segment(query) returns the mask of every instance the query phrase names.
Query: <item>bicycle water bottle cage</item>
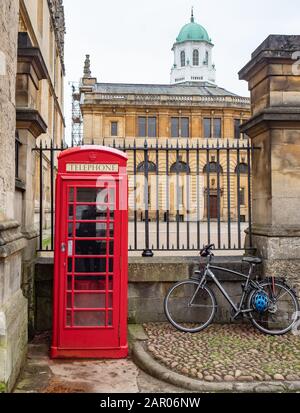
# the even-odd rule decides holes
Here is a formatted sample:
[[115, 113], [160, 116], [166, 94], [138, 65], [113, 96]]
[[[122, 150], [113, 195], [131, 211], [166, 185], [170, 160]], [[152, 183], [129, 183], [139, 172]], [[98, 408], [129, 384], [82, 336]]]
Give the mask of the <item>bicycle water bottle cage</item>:
[[263, 313], [268, 309], [269, 305], [269, 300], [268, 295], [264, 292], [260, 291], [256, 293], [253, 298], [253, 308], [257, 311], [261, 313]]

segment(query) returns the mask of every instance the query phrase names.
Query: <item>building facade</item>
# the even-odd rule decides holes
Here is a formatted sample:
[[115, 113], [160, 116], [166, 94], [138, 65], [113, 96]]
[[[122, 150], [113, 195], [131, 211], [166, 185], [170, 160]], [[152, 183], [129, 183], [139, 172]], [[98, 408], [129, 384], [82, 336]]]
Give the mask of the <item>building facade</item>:
[[[182, 179], [176, 185], [176, 145], [205, 145], [244, 144], [246, 137], [240, 133], [240, 126], [250, 117], [250, 100], [236, 95], [215, 84], [215, 69], [212, 58], [213, 45], [205, 29], [196, 23], [192, 13], [191, 22], [182, 28], [173, 47], [175, 62], [171, 72], [171, 85], [137, 84], [121, 84], [99, 83], [91, 74], [89, 56], [86, 57], [84, 73], [81, 84], [81, 108], [83, 119], [84, 143], [111, 143], [131, 145], [135, 144], [142, 149], [146, 139], [149, 146], [159, 144], [159, 147], [172, 144], [175, 150], [170, 152], [169, 173], [171, 177], [170, 188], [170, 206], [166, 207], [165, 187], [166, 159], [164, 152], [160, 150], [159, 165], [160, 176], [158, 185], [155, 177], [151, 182], [151, 171], [154, 175], [158, 166], [155, 151], [149, 153], [149, 160], [151, 167], [148, 185], [150, 190], [149, 201], [149, 215], [154, 219], [157, 208], [157, 193], [159, 198], [160, 219], [164, 219], [165, 210], [170, 209], [170, 219], [175, 221], [178, 208], [176, 201], [180, 197], [180, 220], [193, 219], [193, 211], [187, 207], [183, 194], [187, 191], [184, 171], [188, 170], [191, 176], [190, 195], [193, 202], [199, 192], [196, 183], [196, 154], [191, 153], [187, 166], [187, 153], [184, 149], [179, 153]], [[220, 159], [220, 164], [216, 166], [217, 152], [210, 151], [209, 163], [205, 151], [200, 160], [201, 188], [201, 220], [217, 218], [217, 173], [219, 168], [221, 183], [220, 193], [221, 219], [228, 220], [228, 203], [227, 194], [230, 193], [231, 219], [236, 220], [238, 215], [237, 168], [241, 171], [240, 182], [240, 215], [242, 220], [248, 221], [248, 187], [247, 176], [242, 171], [248, 171], [246, 158], [242, 156], [238, 165], [235, 155], [230, 158], [231, 191], [228, 191], [227, 166], [227, 158], [224, 152]], [[144, 154], [142, 150], [138, 154], [137, 174], [143, 175]], [[208, 167], [210, 175], [210, 201], [206, 200]], [[138, 210], [138, 217], [143, 221], [145, 205], [141, 201], [141, 206]], [[134, 170], [132, 156], [129, 160], [129, 175], [133, 176]], [[131, 181], [130, 190], [133, 191], [134, 185]], [[129, 215], [133, 216], [132, 208]]]
[[[40, 204], [38, 190], [40, 169], [36, 167], [38, 163], [38, 156], [33, 150], [42, 138], [50, 144], [60, 143], [64, 136], [63, 96], [64, 62], [64, 40], [65, 26], [62, 0], [3, 0], [1, 4], [0, 45], [1, 70], [0, 75], [1, 128], [0, 153], [1, 160], [0, 175], [0, 294], [0, 391], [11, 390], [18, 375], [26, 352], [28, 320], [30, 334], [34, 323], [34, 267], [36, 256], [38, 234], [35, 219], [35, 213]], [[49, 160], [45, 155], [42, 164], [45, 175], [50, 177]], [[47, 197], [42, 202], [47, 209]], [[49, 185], [45, 179], [43, 186]]]

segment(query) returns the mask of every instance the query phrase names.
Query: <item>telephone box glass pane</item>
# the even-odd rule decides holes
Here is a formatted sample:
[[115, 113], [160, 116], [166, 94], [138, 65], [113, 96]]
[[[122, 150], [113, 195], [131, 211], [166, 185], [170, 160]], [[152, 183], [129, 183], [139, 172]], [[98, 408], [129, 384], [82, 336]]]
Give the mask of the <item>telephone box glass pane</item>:
[[105, 311], [77, 311], [75, 312], [74, 313], [74, 326], [79, 327], [101, 327], [105, 326]]
[[67, 296], [67, 308], [70, 309], [72, 308], [72, 293], [68, 293]]
[[69, 202], [74, 202], [74, 188], [70, 188], [69, 191]]
[[106, 277], [104, 276], [99, 276], [101, 277], [95, 276], [91, 276], [87, 277], [81, 276], [75, 276], [74, 285], [74, 287], [75, 291], [79, 291], [83, 290], [90, 291], [106, 291]]
[[73, 237], [73, 224], [68, 224], [68, 235], [69, 237]]
[[76, 237], [81, 238], [102, 238], [113, 237], [114, 235], [114, 226], [111, 222], [108, 227], [106, 223], [77, 223], [76, 226]]
[[110, 276], [108, 278], [108, 290], [111, 290], [112, 292], [113, 288], [113, 278], [114, 277]]
[[[106, 258], [76, 258], [75, 261], [75, 272], [78, 273], [105, 273], [106, 271]], [[110, 268], [112, 268], [112, 265], [110, 265]], [[112, 272], [111, 269], [110, 272]]]
[[[76, 207], [76, 220], [85, 221], [106, 220], [104, 221], [109, 220], [114, 218], [114, 211], [109, 211], [107, 207], [108, 206], [102, 205], [97, 206], [89, 205], [80, 205]], [[73, 219], [73, 211], [71, 216], [69, 213], [69, 219]]]
[[113, 295], [114, 294], [110, 293], [108, 295], [108, 308], [113, 308]]
[[76, 241], [75, 246], [75, 254], [78, 255], [107, 255], [107, 242], [103, 240], [103, 241], [88, 240], [85, 240], [81, 241]]
[[71, 220], [73, 220], [74, 212], [74, 207], [73, 205], [69, 205], [68, 219]]
[[73, 259], [72, 258], [68, 258], [68, 272], [71, 273], [72, 271], [72, 267]]
[[67, 327], [71, 327], [72, 319], [72, 313], [71, 311], [67, 311], [66, 316], [66, 325]]
[[91, 293], [79, 293], [74, 295], [74, 308], [79, 309], [101, 309], [106, 307], [106, 298], [105, 294]]
[[102, 203], [106, 203], [105, 199], [107, 199], [108, 192], [108, 188], [77, 188], [77, 202]]
[[110, 328], [113, 324], [113, 313], [112, 311], [108, 311], [108, 326], [110, 326]]

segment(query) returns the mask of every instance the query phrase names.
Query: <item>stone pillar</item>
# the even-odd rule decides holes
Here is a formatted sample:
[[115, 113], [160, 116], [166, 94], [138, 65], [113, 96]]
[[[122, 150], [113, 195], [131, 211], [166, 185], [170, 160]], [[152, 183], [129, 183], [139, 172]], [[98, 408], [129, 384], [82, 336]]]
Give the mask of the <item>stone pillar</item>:
[[16, 86], [17, 51], [18, 19], [19, 0], [3, 0], [1, 4], [0, 23], [0, 272], [0, 393], [11, 390], [19, 373], [26, 354], [27, 338], [27, 302], [22, 293], [21, 284], [22, 251], [26, 245], [26, 241], [21, 233], [19, 224], [15, 218], [15, 148], [16, 116], [15, 98]]
[[28, 300], [29, 330], [30, 335], [34, 334], [35, 311], [34, 288], [34, 274], [36, 255], [38, 237], [38, 233], [34, 226], [35, 204], [36, 164], [36, 152], [32, 151], [36, 144], [36, 139], [42, 134], [47, 133], [47, 126], [38, 110], [37, 105], [40, 82], [43, 79], [47, 79], [47, 69], [39, 48], [33, 47], [27, 33], [19, 33], [18, 38], [18, 55], [16, 85], [16, 122], [19, 138], [21, 145], [19, 149], [19, 170], [17, 182], [16, 205], [19, 211], [18, 218], [22, 225], [22, 232], [27, 241], [27, 246], [23, 253], [22, 278], [22, 289], [25, 296]]
[[252, 55], [252, 59], [239, 73], [240, 78], [249, 82], [249, 88], [251, 92], [252, 110], [252, 118], [243, 125], [242, 131], [249, 135], [255, 147], [260, 148], [254, 151], [253, 160], [253, 240], [259, 254], [264, 260], [264, 271], [265, 275], [285, 276], [300, 292], [300, 67], [296, 59], [300, 54], [300, 36], [271, 35], [264, 41]]

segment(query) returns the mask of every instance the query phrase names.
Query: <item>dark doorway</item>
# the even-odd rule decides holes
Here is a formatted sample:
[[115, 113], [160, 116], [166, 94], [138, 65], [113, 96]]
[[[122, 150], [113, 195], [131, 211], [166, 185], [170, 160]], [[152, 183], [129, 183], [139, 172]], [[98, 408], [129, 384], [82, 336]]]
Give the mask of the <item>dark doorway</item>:
[[217, 219], [218, 217], [218, 196], [216, 195], [210, 195], [210, 218], [213, 219]]

